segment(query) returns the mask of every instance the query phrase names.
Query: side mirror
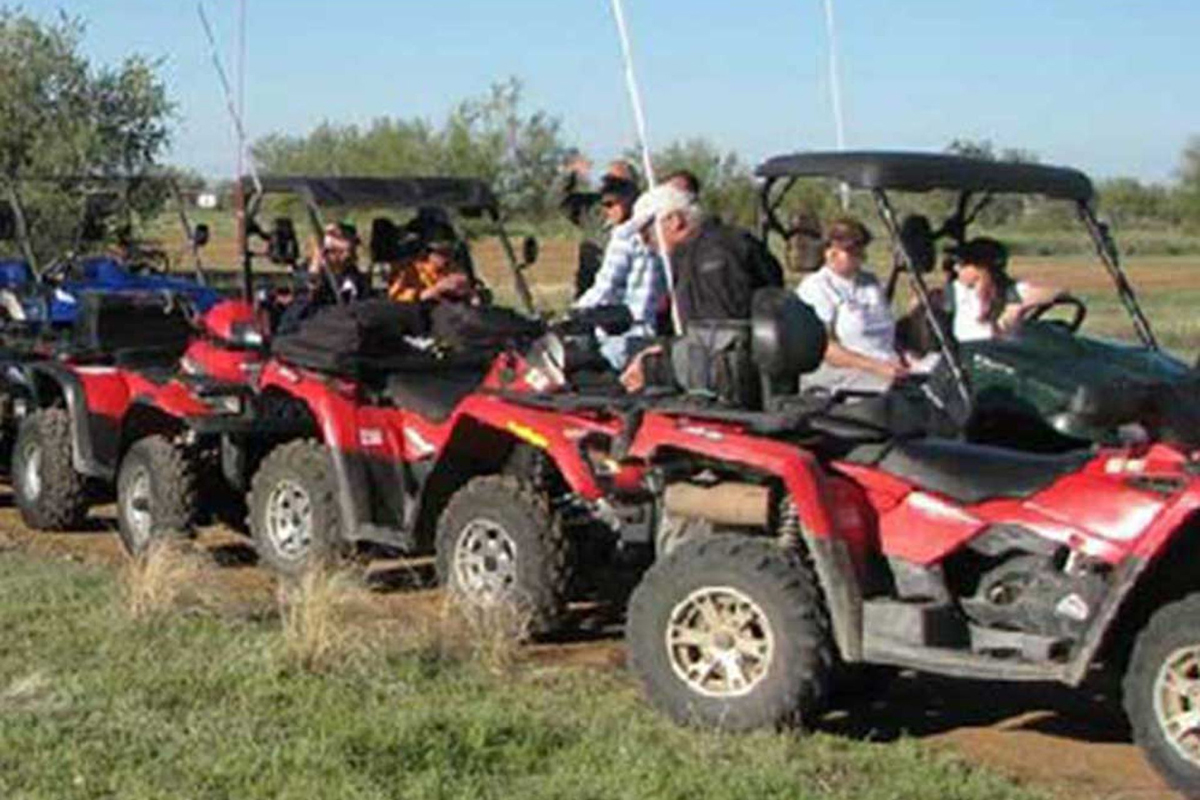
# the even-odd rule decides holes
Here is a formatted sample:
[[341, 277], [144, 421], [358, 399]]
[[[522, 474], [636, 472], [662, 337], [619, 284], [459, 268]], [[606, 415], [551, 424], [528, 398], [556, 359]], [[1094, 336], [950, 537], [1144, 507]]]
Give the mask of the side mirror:
[[273, 263], [282, 265], [295, 264], [299, 261], [299, 245], [292, 220], [286, 217], [276, 218], [268, 240], [268, 258]]
[[200, 248], [206, 245], [210, 239], [210, 230], [208, 225], [204, 223], [199, 223], [193, 228], [192, 243], [194, 248]]
[[927, 274], [933, 271], [937, 260], [937, 254], [934, 235], [928, 218], [923, 215], [909, 215], [902, 222], [899, 233], [900, 244], [904, 249], [916, 271], [923, 274]]
[[522, 267], [527, 267], [533, 265], [538, 259], [540, 252], [540, 247], [537, 239], [532, 236], [526, 236], [522, 243]]

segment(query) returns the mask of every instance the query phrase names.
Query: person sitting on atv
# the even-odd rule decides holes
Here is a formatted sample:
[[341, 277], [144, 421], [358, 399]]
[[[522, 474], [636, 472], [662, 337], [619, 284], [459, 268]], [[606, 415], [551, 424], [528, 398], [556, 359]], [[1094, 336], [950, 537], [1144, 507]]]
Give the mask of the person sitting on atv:
[[623, 305], [629, 308], [633, 322], [628, 331], [620, 335], [599, 334], [600, 350], [607, 361], [617, 370], [624, 368], [637, 342], [655, 336], [658, 332], [658, 318], [666, 296], [665, 274], [661, 261], [639, 234], [639, 228], [629, 222], [638, 190], [634, 181], [614, 175], [604, 177], [600, 190], [602, 210], [612, 229], [600, 266], [593, 283], [573, 304], [576, 309], [610, 305]]
[[950, 254], [958, 260], [956, 273], [945, 289], [945, 308], [952, 321], [953, 336], [960, 342], [986, 340], [1014, 334], [1018, 331], [1025, 314], [1031, 309], [1057, 299], [1063, 293], [1059, 288], [1014, 279], [1006, 273], [1008, 250], [999, 240], [979, 236], [951, 250]]
[[314, 248], [314, 252], [309, 261], [306, 277], [309, 289], [307, 297], [292, 302], [282, 316], [279, 325], [279, 332], [284, 333], [293, 329], [303, 320], [322, 307], [341, 302], [347, 302], [367, 297], [369, 290], [366, 276], [357, 266], [357, 251], [359, 240], [355, 226], [347, 222], [339, 222], [326, 225], [320, 248]]
[[389, 298], [398, 302], [415, 302], [445, 300], [470, 300], [475, 295], [470, 277], [457, 265], [455, 258], [455, 243], [452, 230], [439, 229], [428, 231], [425, 238], [418, 238], [407, 244], [408, 253], [395, 265], [389, 278], [387, 292]]
[[826, 237], [825, 262], [819, 270], [803, 279], [797, 289], [797, 295], [813, 309], [829, 330], [829, 342], [822, 366], [804, 379], [804, 388], [843, 389], [882, 391], [910, 372], [909, 362], [897, 351], [895, 338], [896, 322], [891, 307], [877, 278], [863, 268], [871, 233], [858, 219], [844, 216], [829, 225]]
[[[676, 339], [685, 338], [696, 324], [750, 319], [753, 292], [761, 288], [782, 285], [782, 270], [778, 262], [761, 242], [746, 231], [706, 214], [695, 196], [673, 184], [663, 183], [644, 193], [637, 201], [629, 224], [648, 246], [669, 256], [673, 278], [676, 321], [680, 327]], [[637, 391], [647, 382], [645, 359], [664, 353], [663, 343], [642, 350], [633, 358], [622, 376], [622, 381], [630, 391]], [[663, 376], [656, 374], [650, 381], [658, 384]], [[661, 369], [655, 365], [648, 370], [657, 374]]]

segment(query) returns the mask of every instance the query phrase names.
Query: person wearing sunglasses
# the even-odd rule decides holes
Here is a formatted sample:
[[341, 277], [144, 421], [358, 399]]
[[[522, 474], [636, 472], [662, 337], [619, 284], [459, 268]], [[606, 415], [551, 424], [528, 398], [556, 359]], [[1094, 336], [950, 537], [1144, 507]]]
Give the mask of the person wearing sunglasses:
[[625, 334], [615, 335], [599, 332], [600, 350], [607, 361], [617, 370], [623, 369], [635, 348], [658, 333], [658, 319], [666, 298], [666, 279], [661, 260], [647, 245], [631, 222], [632, 210], [638, 194], [636, 181], [612, 172], [610, 167], [610, 173], [605, 176], [599, 189], [601, 214], [611, 231], [599, 269], [592, 284], [574, 303], [575, 308], [588, 308], [610, 305], [625, 305], [630, 311], [634, 323]]
[[896, 323], [891, 307], [877, 278], [865, 268], [866, 249], [871, 240], [871, 233], [858, 219], [843, 217], [832, 222], [827, 229], [823, 266], [800, 282], [797, 292], [800, 299], [811, 306], [830, 331], [829, 343], [822, 366], [804, 379], [804, 389], [881, 391], [909, 373], [909, 365], [897, 350], [895, 338]]

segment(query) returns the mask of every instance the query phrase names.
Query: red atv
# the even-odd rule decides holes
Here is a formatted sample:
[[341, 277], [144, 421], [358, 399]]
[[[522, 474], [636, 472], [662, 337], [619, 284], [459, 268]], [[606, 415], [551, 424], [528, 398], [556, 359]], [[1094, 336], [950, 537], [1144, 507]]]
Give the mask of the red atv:
[[37, 530], [68, 529], [80, 525], [94, 501], [116, 489], [120, 535], [127, 550], [138, 553], [155, 532], [187, 532], [196, 518], [202, 463], [220, 453], [220, 441], [198, 433], [192, 422], [208, 416], [238, 414], [263, 355], [256, 317], [248, 303], [225, 299], [195, 320], [185, 299], [170, 295], [96, 295], [86, 296], [69, 358], [37, 362], [28, 367], [32, 404], [19, 427], [13, 455], [14, 494], [24, 522]]
[[[252, 478], [248, 503], [250, 531], [260, 558], [278, 572], [295, 575], [317, 561], [343, 556], [363, 547], [401, 553], [436, 550], [439, 577], [457, 591], [481, 602], [508, 597], [525, 607], [536, 630], [552, 627], [563, 608], [567, 589], [572, 510], [603, 495], [586, 460], [585, 445], [595, 435], [607, 440], [615, 436], [617, 420], [599, 407], [608, 401], [602, 396], [569, 412], [522, 401], [526, 395], [554, 378], [538, 371], [523, 355], [559, 346], [564, 330], [588, 339], [597, 324], [612, 330], [628, 325], [628, 311], [580, 314], [548, 331], [543, 324], [495, 308], [433, 309], [436, 332], [438, 314], [480, 316], [499, 352], [483, 344], [456, 350], [405, 351], [403, 341], [388, 342], [376, 356], [325, 353], [309, 345], [329, 338], [314, 333], [347, 315], [381, 318], [393, 332], [403, 327], [395, 318], [420, 309], [369, 301], [320, 313], [294, 335], [275, 340], [273, 357], [262, 370], [256, 401], [273, 416], [295, 424], [289, 436], [263, 432], [255, 419], [225, 432], [244, 446], [267, 452]], [[574, 357], [566, 372], [573, 374], [604, 362], [592, 349], [590, 358]], [[377, 333], [362, 337], [380, 342]]]
[[[626, 543], [650, 545], [656, 559], [631, 597], [626, 627], [631, 663], [651, 702], [679, 721], [739, 730], [813, 721], [839, 680], [866, 665], [885, 665], [978, 679], [1061, 682], [1075, 687], [1100, 666], [1122, 674], [1125, 706], [1136, 740], [1170, 783], [1191, 794], [1200, 791], [1200, 584], [1194, 565], [1200, 557], [1200, 459], [1196, 443], [1155, 443], [1046, 456], [924, 436], [922, 424], [907, 426], [892, 396], [815, 398], [783, 391], [768, 391], [763, 411], [747, 411], [680, 396], [647, 399], [605, 487], [612, 502], [641, 506], [659, 521], [652, 533], [621, 530]], [[814, 314], [790, 294], [766, 292], [757, 298], [751, 348], [767, 387], [795, 387], [800, 369], [819, 363], [826, 336]]]

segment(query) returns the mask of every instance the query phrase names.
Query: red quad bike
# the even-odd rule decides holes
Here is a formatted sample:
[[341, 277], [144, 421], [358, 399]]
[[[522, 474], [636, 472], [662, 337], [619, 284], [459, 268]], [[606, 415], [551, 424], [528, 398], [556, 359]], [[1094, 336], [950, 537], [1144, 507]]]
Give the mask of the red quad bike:
[[604, 482], [610, 506], [641, 504], [659, 525], [619, 531], [626, 544], [648, 544], [657, 556], [631, 597], [626, 627], [632, 667], [652, 703], [680, 722], [740, 730], [814, 721], [840, 680], [869, 667], [902, 667], [959, 677], [1003, 681], [1052, 681], [1078, 687], [1094, 669], [1118, 671], [1133, 735], [1160, 773], [1188, 794], [1200, 792], [1200, 463], [1194, 442], [1140, 444], [1048, 456], [929, 437], [895, 411], [891, 396], [819, 398], [788, 393], [802, 371], [817, 366], [825, 345], [824, 331], [809, 308], [779, 289], [758, 295], [750, 330], [753, 356], [767, 388], [763, 411], [743, 411], [684, 396], [646, 398], [618, 456], [620, 465]]
[[[473, 601], [513, 600], [528, 612], [534, 631], [552, 629], [564, 607], [569, 576], [571, 524], [585, 504], [603, 494], [584, 453], [590, 437], [613, 438], [618, 421], [599, 407], [608, 402], [602, 395], [572, 411], [526, 404], [522, 398], [554, 379], [532, 366], [526, 356], [562, 346], [562, 335], [573, 332], [575, 340], [593, 338], [596, 325], [615, 331], [630, 324], [627, 309], [602, 309], [579, 314], [549, 328], [499, 309], [473, 309], [493, 330], [506, 325], [507, 347], [496, 356], [473, 349], [460, 353], [412, 352], [390, 356], [342, 358], [336, 368], [292, 337], [279, 337], [258, 385], [260, 399], [296, 423], [295, 435], [269, 451], [254, 474], [249, 497], [249, 525], [259, 557], [278, 572], [294, 576], [315, 563], [344, 556], [361, 547], [405, 554], [435, 549], [440, 580]], [[346, 313], [393, 315], [407, 312], [396, 305], [370, 301], [347, 307]], [[570, 374], [603, 363], [593, 349], [565, 369]], [[306, 323], [299, 336], [344, 312], [331, 308]], [[243, 442], [262, 441], [252, 420], [241, 433]]]
[[14, 494], [24, 522], [39, 531], [78, 527], [95, 501], [117, 489], [120, 540], [131, 553], [139, 553], [154, 534], [189, 532], [197, 519], [200, 491], [207, 463], [220, 455], [219, 439], [198, 432], [194, 423], [207, 416], [239, 414], [255, 372], [263, 360], [262, 339], [253, 309], [241, 300], [223, 300], [196, 319], [186, 299], [175, 295], [85, 295], [69, 360], [48, 360], [28, 366], [32, 408], [20, 424], [13, 455]]

